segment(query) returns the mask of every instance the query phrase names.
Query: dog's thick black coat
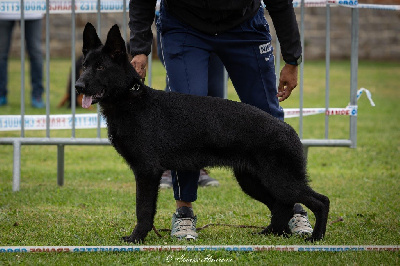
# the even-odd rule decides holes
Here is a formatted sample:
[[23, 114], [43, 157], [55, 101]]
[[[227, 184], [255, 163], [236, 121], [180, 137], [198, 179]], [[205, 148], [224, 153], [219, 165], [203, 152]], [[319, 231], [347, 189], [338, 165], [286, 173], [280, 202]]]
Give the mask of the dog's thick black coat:
[[152, 228], [155, 214], [160, 178], [164, 170], [170, 169], [183, 170], [198, 170], [207, 166], [222, 166], [232, 168], [235, 176], [243, 191], [255, 199], [267, 205], [272, 214], [271, 223], [262, 233], [289, 234], [288, 222], [293, 214], [294, 203], [302, 203], [312, 211], [316, 218], [316, 223], [310, 240], [321, 240], [325, 233], [329, 209], [329, 199], [311, 189], [308, 184], [302, 144], [294, 129], [289, 125], [250, 105], [217, 98], [196, 96], [155, 90], [144, 85], [128, 60], [124, 41], [121, 36], [118, 26], [113, 26], [108, 34], [106, 42], [103, 46], [94, 28], [89, 22], [85, 28], [83, 35], [84, 70], [76, 84], [77, 92], [84, 94], [83, 105], [89, 106], [98, 101], [108, 125], [108, 135], [112, 144], [133, 170], [136, 181], [136, 200], [137, 224], [131, 235], [124, 238], [128, 242], [141, 242]]

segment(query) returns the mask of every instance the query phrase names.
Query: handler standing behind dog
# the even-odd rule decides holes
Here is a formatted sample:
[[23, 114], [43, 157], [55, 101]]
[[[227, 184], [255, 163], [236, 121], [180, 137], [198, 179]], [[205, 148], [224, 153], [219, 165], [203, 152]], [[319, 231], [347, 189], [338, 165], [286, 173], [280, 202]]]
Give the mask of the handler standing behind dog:
[[[208, 92], [208, 65], [211, 52], [215, 53], [224, 64], [241, 101], [257, 107], [282, 120], [284, 116], [283, 110], [278, 103], [288, 98], [297, 84], [298, 66], [301, 62], [301, 45], [297, 22], [291, 0], [263, 0], [271, 17], [279, 39], [283, 58], [286, 63], [280, 74], [279, 86], [277, 91], [273, 51], [269, 26], [264, 16], [264, 9], [261, 5], [261, 0], [161, 0], [160, 18], [157, 22], [157, 29], [161, 36], [161, 44], [170, 90], [182, 93], [205, 96]], [[129, 7], [130, 47], [133, 58], [131, 64], [142, 78], [146, 77], [147, 58], [150, 52], [153, 38], [151, 27], [154, 20], [156, 0], [130, 0]], [[173, 171], [173, 186], [177, 209], [173, 215], [171, 235], [178, 238], [197, 239], [196, 220], [191, 205], [197, 198], [199, 171]], [[312, 229], [305, 212], [300, 205], [295, 204], [295, 214], [289, 224], [292, 232], [300, 234], [311, 234]]]

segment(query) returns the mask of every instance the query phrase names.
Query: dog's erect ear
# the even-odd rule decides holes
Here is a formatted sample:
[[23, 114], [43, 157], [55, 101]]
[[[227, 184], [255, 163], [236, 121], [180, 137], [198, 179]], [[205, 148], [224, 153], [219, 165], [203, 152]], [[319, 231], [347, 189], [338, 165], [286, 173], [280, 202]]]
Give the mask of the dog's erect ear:
[[89, 51], [97, 48], [101, 46], [102, 44], [97, 34], [96, 30], [92, 24], [91, 23], [87, 23], [85, 26], [83, 34], [83, 46], [82, 51], [85, 57]]
[[106, 53], [110, 54], [111, 57], [115, 59], [121, 56], [126, 56], [126, 51], [125, 42], [122, 37], [119, 29], [118, 25], [115, 24], [110, 30], [108, 33], [106, 42], [103, 49]]

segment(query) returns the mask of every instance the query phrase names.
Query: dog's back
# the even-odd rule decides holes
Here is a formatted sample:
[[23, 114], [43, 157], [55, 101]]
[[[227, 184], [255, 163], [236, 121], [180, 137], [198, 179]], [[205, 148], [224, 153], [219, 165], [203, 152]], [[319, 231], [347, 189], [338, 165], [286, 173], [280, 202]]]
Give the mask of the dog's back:
[[[107, 120], [110, 138], [115, 145], [123, 147], [135, 154], [139, 150], [145, 150], [148, 155], [144, 155], [149, 161], [158, 158], [158, 164], [165, 169], [175, 169], [196, 170], [206, 166], [233, 166], [254, 160], [259, 161], [263, 158], [271, 157], [272, 160], [282, 160], [281, 164], [291, 168], [296, 167], [295, 171], [299, 173], [297, 177], [302, 180], [305, 176], [304, 159], [301, 142], [292, 127], [259, 109], [249, 105], [219, 98], [187, 95], [171, 92], [157, 91], [142, 85], [139, 90], [132, 92], [131, 97], [124, 97], [113, 103], [111, 107], [103, 105], [103, 113]], [[290, 163], [286, 165], [285, 157], [293, 158]], [[147, 141], [150, 139], [158, 141]]]

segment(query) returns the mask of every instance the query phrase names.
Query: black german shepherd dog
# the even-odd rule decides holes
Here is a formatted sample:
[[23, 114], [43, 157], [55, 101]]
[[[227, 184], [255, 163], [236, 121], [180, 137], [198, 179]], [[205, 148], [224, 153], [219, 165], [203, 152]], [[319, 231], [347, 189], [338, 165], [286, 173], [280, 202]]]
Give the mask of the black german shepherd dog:
[[306, 164], [301, 141], [292, 127], [261, 110], [249, 105], [219, 98], [195, 96], [155, 90], [143, 84], [139, 76], [129, 62], [124, 41], [116, 24], [108, 32], [106, 43], [102, 45], [94, 27], [88, 22], [83, 33], [83, 72], [76, 83], [77, 92], [84, 95], [82, 105], [86, 108], [95, 103], [99, 103], [108, 127], [108, 137], [115, 149], [126, 161], [132, 170], [136, 180], [136, 204], [137, 224], [131, 235], [123, 238], [127, 242], [142, 242], [152, 228], [155, 214], [160, 178], [164, 170], [170, 169], [181, 170], [197, 170], [209, 166], [220, 166], [232, 168], [235, 176], [243, 191], [253, 198], [265, 204], [270, 209], [272, 216], [270, 225], [263, 230], [262, 234], [290, 234], [288, 223], [293, 214], [294, 203], [302, 203], [314, 213], [316, 222], [312, 236], [308, 240], [314, 241], [322, 239], [325, 233], [329, 209], [329, 199], [311, 189], [307, 182]]

